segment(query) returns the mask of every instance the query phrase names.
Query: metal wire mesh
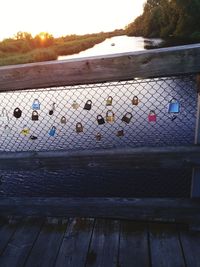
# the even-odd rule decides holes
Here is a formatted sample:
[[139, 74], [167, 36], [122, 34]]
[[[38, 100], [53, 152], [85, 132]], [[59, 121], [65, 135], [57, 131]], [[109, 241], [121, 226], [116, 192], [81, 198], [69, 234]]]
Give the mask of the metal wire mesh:
[[[69, 86], [54, 88], [34, 89], [22, 91], [0, 93], [0, 151], [35, 151], [58, 150], [83, 150], [90, 149], [131, 147], [150, 146], [173, 146], [194, 144], [197, 95], [195, 81], [195, 77], [191, 75], [174, 77], [149, 79], [137, 79], [129, 81], [73, 86]], [[169, 113], [169, 107], [175, 98], [177, 102], [178, 110]]]

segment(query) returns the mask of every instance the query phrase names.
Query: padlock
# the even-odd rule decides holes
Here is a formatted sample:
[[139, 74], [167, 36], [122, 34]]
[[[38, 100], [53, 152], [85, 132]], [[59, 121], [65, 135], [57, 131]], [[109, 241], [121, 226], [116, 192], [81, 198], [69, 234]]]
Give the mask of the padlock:
[[39, 118], [38, 112], [35, 110], [32, 112], [32, 119], [33, 121], [37, 121]]
[[99, 141], [101, 140], [102, 136], [100, 133], [97, 133], [96, 136], [96, 140]]
[[85, 104], [84, 109], [87, 110], [91, 110], [92, 105], [92, 101], [91, 100], [87, 100], [87, 102]]
[[32, 135], [28, 138], [31, 140], [37, 140], [37, 137], [33, 135]]
[[79, 104], [75, 101], [73, 101], [72, 108], [76, 110], [79, 108]]
[[106, 101], [106, 106], [111, 106], [112, 104], [113, 99], [112, 96], [109, 96]]
[[66, 124], [66, 117], [64, 116], [62, 116], [60, 121], [62, 124]]
[[169, 102], [168, 114], [169, 113], [179, 113], [180, 109], [180, 105], [178, 101], [174, 98]]
[[24, 129], [22, 129], [20, 133], [25, 136], [29, 135], [30, 131], [30, 129], [29, 128], [25, 126]]
[[138, 97], [136, 96], [134, 96], [132, 100], [132, 105], [138, 105], [139, 101]]
[[11, 131], [10, 127], [7, 125], [5, 125], [4, 128], [4, 132], [5, 134], [9, 134]]
[[56, 132], [56, 127], [54, 126], [50, 129], [49, 134], [50, 136], [54, 136]]
[[124, 131], [122, 130], [118, 130], [116, 134], [117, 137], [121, 137], [124, 136]]
[[99, 125], [101, 125], [105, 123], [105, 121], [103, 117], [101, 116], [103, 115], [98, 115], [97, 117], [97, 121]]
[[22, 114], [22, 111], [17, 107], [16, 109], [15, 107], [13, 114], [15, 118], [20, 118]]
[[79, 133], [83, 132], [83, 128], [82, 123], [77, 123], [76, 126], [76, 132]]
[[34, 110], [40, 110], [40, 103], [38, 99], [36, 99], [33, 101], [32, 108]]
[[131, 113], [129, 112], [128, 112], [122, 117], [122, 121], [128, 124], [128, 122], [129, 124], [132, 117], [133, 117]]
[[55, 109], [55, 103], [52, 104], [52, 108], [49, 112], [49, 115], [53, 115], [53, 113]]
[[0, 125], [3, 123], [8, 124], [9, 120], [8, 114], [6, 109], [4, 108], [3, 108], [1, 113], [0, 116]]
[[110, 110], [108, 110], [106, 114], [106, 121], [109, 123], [113, 123], [115, 121], [115, 117], [114, 113]]
[[148, 117], [148, 121], [151, 122], [156, 122], [156, 116], [157, 118], [156, 114], [154, 110], [151, 110], [149, 113]]

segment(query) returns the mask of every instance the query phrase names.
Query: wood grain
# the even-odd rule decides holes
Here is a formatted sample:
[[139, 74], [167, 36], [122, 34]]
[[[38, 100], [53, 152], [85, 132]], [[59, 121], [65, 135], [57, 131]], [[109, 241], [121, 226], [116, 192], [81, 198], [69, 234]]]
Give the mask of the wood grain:
[[48, 216], [94, 217], [105, 218], [132, 219], [138, 221], [155, 221], [178, 222], [182, 222], [189, 223], [193, 222], [198, 223], [200, 222], [200, 199], [168, 198], [145, 198], [141, 199], [137, 198], [53, 198], [55, 197], [47, 198], [40, 198], [30, 197], [22, 198], [0, 197], [0, 214], [5, 215], [11, 215]]
[[69, 85], [71, 85], [95, 83], [128, 80], [135, 78], [143, 78], [167, 76], [172, 76], [181, 74], [196, 73], [200, 71], [200, 44], [195, 44], [191, 45], [158, 49], [127, 53], [117, 54], [111, 55], [61, 61], [55, 61], [18, 65], [4, 67], [0, 67], [0, 91], [9, 91], [25, 89], [51, 87]]

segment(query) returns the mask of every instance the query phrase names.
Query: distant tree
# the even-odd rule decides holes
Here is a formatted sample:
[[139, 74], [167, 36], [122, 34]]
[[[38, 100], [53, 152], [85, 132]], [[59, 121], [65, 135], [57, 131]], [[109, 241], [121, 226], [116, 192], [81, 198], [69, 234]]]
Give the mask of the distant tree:
[[200, 34], [200, 21], [199, 17], [200, 11], [200, 0], [147, 0], [144, 6], [143, 14], [138, 17], [131, 23], [126, 27], [126, 33], [129, 35], [139, 35], [151, 37], [162, 37], [166, 38], [170, 37], [183, 38], [199, 38]]

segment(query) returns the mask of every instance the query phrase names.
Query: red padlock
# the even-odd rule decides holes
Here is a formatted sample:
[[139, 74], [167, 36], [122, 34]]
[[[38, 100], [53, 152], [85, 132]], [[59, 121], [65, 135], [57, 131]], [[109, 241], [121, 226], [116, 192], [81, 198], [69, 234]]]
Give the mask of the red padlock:
[[148, 117], [148, 121], [151, 122], [156, 122], [157, 117], [155, 111], [153, 110], [152, 109], [149, 113]]

